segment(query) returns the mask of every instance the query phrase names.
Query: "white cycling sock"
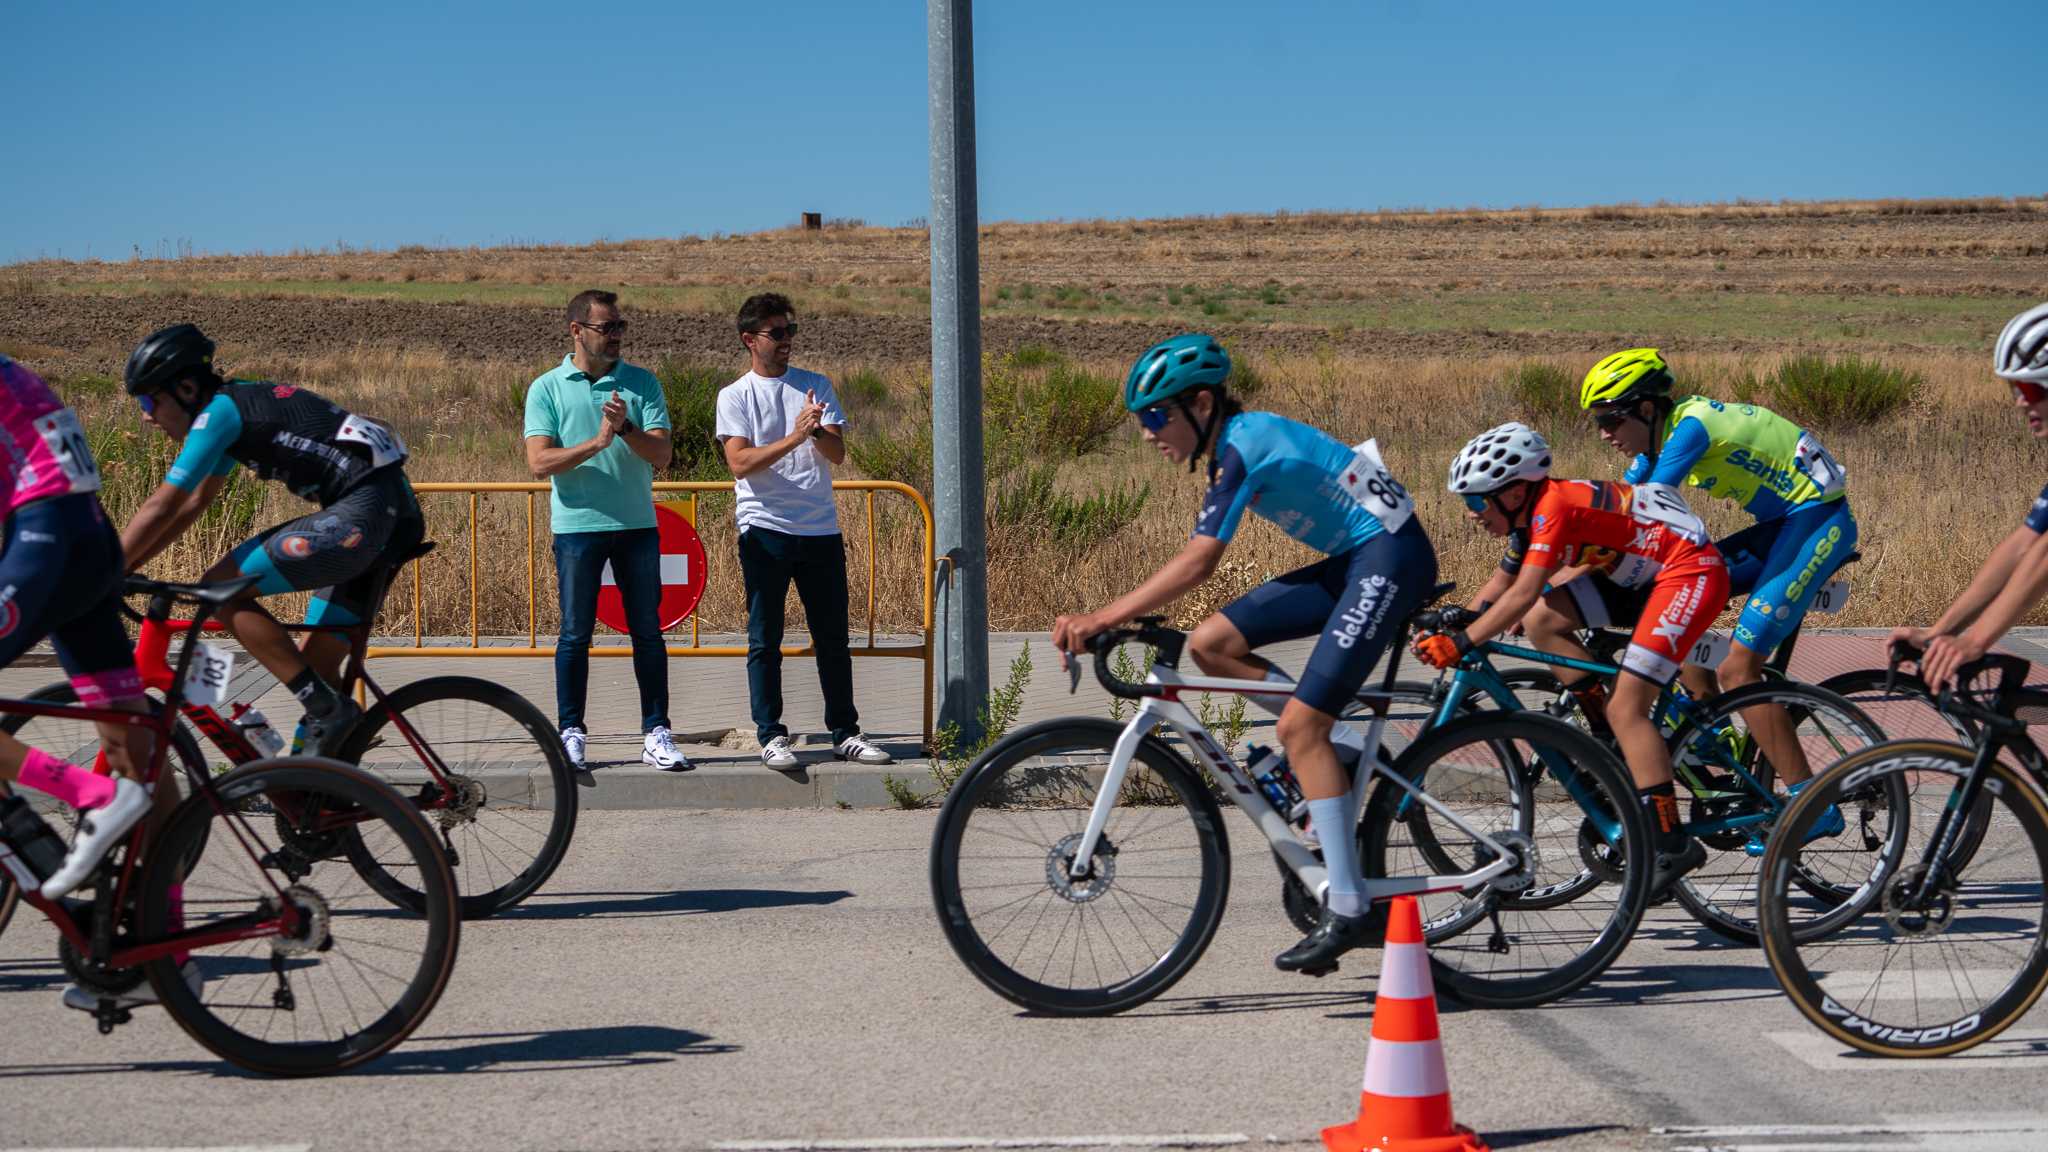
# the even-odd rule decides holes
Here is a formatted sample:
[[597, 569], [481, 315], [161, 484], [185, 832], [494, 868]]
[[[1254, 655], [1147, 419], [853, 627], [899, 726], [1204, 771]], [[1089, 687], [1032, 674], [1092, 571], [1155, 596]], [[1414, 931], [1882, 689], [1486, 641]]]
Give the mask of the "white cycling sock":
[[1320, 839], [1329, 876], [1327, 904], [1332, 913], [1347, 916], [1358, 916], [1364, 908], [1353, 838], [1341, 832], [1348, 827], [1349, 807], [1348, 797], [1339, 797], [1307, 801], [1312, 825], [1321, 830]]
[[[1265, 682], [1285, 685], [1288, 692], [1251, 695], [1246, 697], [1263, 710], [1278, 718], [1292, 695], [1294, 680], [1268, 663]], [[1365, 734], [1352, 724], [1339, 720], [1332, 727], [1330, 737], [1331, 742], [1349, 749], [1354, 753], [1363, 753]]]

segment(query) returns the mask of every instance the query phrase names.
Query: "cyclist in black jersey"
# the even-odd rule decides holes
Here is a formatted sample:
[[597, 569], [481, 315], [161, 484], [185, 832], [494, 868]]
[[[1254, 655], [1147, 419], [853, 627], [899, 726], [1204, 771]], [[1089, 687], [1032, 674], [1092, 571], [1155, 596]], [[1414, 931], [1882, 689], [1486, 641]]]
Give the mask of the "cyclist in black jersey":
[[[1894, 630], [1890, 639], [1924, 649], [1920, 670], [1926, 683], [1937, 692], [1948, 686], [1960, 668], [1978, 659], [2048, 593], [2048, 488], [2044, 488], [2019, 526], [2000, 542], [1962, 593], [1929, 628], [1901, 627]], [[2036, 439], [2048, 439], [2048, 304], [2041, 304], [2018, 315], [2006, 324], [1994, 349], [1994, 373], [2008, 383], [2029, 430]]]
[[127, 364], [125, 385], [150, 422], [182, 446], [164, 481], [135, 514], [121, 535], [129, 571], [137, 570], [179, 537], [216, 499], [233, 469], [240, 464], [320, 506], [317, 512], [274, 526], [236, 547], [205, 574], [207, 581], [254, 574], [261, 578], [244, 599], [227, 607], [219, 617], [244, 648], [289, 688], [307, 711], [301, 731], [312, 751], [329, 752], [361, 711], [332, 687], [348, 648], [346, 637], [335, 633], [309, 634], [303, 652], [255, 597], [315, 588], [306, 622], [318, 624], [362, 623], [383, 568], [405, 557], [424, 537], [424, 518], [403, 469], [407, 448], [389, 426], [350, 412], [308, 390], [284, 384], [224, 379], [213, 368], [214, 343], [190, 323], [154, 332], [137, 347]]

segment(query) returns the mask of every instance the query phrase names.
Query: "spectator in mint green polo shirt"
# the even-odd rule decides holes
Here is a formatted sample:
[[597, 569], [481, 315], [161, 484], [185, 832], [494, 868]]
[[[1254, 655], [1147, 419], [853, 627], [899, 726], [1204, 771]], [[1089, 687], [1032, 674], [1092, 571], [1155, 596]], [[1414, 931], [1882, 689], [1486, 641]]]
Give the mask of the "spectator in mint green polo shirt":
[[657, 614], [661, 594], [660, 553], [651, 488], [656, 470], [666, 468], [671, 458], [670, 419], [661, 385], [652, 373], [619, 359], [626, 324], [614, 293], [589, 289], [573, 297], [567, 309], [573, 352], [531, 384], [525, 402], [525, 451], [533, 476], [551, 478], [551, 520], [560, 599], [560, 629], [555, 657], [558, 724], [569, 759], [581, 770], [585, 764], [588, 663], [599, 587], [609, 581], [618, 585], [629, 629], [642, 718], [644, 762], [666, 771], [685, 771], [693, 766], [674, 745], [669, 726], [667, 647]]

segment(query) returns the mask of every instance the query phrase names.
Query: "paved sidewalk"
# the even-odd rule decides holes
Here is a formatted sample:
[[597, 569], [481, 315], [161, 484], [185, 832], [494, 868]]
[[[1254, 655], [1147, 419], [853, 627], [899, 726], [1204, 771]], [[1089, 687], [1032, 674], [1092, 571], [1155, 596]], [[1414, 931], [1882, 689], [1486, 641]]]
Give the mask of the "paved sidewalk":
[[[823, 702], [809, 657], [785, 660], [785, 722], [795, 734], [801, 766], [788, 772], [762, 766], [751, 723], [743, 659], [690, 657], [670, 660], [672, 726], [696, 768], [688, 773], [662, 773], [639, 762], [638, 703], [629, 659], [603, 657], [592, 661], [588, 709], [592, 785], [581, 790], [582, 806], [595, 809], [823, 807], [895, 807], [888, 778], [915, 792], [931, 794], [938, 788], [920, 744], [923, 708], [921, 662], [902, 658], [856, 658], [857, 699], [867, 734], [898, 758], [894, 766], [869, 768], [836, 761], [822, 720]], [[998, 633], [990, 640], [992, 679], [1000, 687], [1019, 654], [1029, 655], [1030, 673], [1017, 725], [1065, 715], [1109, 716], [1112, 700], [1088, 674], [1073, 695], [1044, 634]], [[429, 676], [469, 675], [513, 687], [554, 718], [552, 659], [527, 657], [423, 657], [374, 659], [370, 672], [386, 690]], [[1810, 631], [1801, 637], [1791, 671], [1810, 682], [1849, 669], [1883, 665], [1883, 630]], [[250, 660], [240, 659], [230, 698], [260, 707], [280, 730], [288, 734], [298, 712], [288, 693]], [[0, 672], [0, 695], [18, 696], [63, 677], [45, 646]], [[2048, 667], [2048, 627], [2019, 630], [2006, 647]], [[1277, 645], [1267, 653], [1284, 668], [1300, 669], [1314, 641]], [[1271, 743], [1272, 720], [1253, 708], [1245, 741]], [[1424, 679], [1428, 669], [1404, 658], [1403, 678]], [[705, 644], [734, 641], [706, 635]]]

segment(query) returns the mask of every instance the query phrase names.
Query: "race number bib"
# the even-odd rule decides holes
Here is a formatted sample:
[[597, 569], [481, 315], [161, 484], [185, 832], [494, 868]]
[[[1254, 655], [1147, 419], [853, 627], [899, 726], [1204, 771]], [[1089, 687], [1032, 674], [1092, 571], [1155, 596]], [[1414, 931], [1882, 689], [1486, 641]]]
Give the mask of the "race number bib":
[[217, 706], [224, 699], [233, 674], [235, 655], [231, 649], [203, 642], [196, 642], [198, 646], [184, 680], [185, 699], [189, 705]]
[[1704, 523], [1691, 510], [1681, 495], [1670, 485], [1653, 483], [1635, 485], [1630, 514], [1638, 523], [1660, 523], [1691, 544], [1702, 544], [1709, 538]]
[[1833, 580], [1822, 587], [1816, 594], [1808, 610], [1809, 614], [1834, 614], [1840, 612], [1846, 604], [1850, 590], [1848, 582], [1844, 580]]
[[1810, 432], [1802, 432], [1795, 450], [1796, 464], [1821, 491], [1823, 497], [1831, 498], [1841, 493], [1845, 486], [1845, 471]]
[[101, 487], [101, 477], [75, 412], [69, 408], [62, 408], [34, 420], [34, 427], [74, 493], [98, 491]]
[[1354, 448], [1354, 456], [1349, 467], [1339, 476], [1340, 487], [1354, 500], [1377, 518], [1388, 533], [1397, 532], [1413, 515], [1413, 501], [1403, 486], [1394, 480], [1382, 459], [1375, 439], [1369, 439]]
[[1684, 663], [1713, 670], [1725, 659], [1730, 647], [1730, 637], [1726, 632], [1710, 629], [1702, 635], [1687, 652], [1684, 658]]
[[405, 445], [396, 432], [383, 425], [351, 413], [335, 434], [337, 440], [362, 444], [370, 450], [372, 468], [381, 468], [405, 460], [409, 454]]

